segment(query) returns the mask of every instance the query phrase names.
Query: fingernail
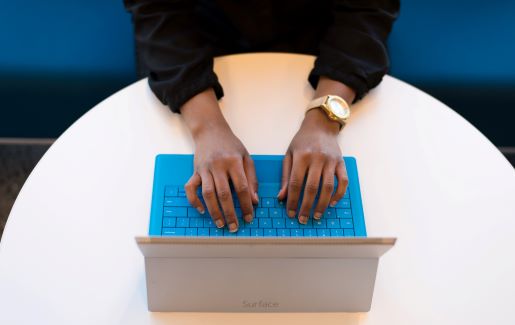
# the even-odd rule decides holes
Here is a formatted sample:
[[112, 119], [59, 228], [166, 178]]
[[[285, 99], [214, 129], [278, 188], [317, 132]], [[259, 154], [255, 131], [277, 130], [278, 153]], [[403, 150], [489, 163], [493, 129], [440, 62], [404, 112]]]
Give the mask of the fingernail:
[[204, 214], [205, 212], [204, 208], [202, 207], [197, 207], [197, 211], [201, 214]]
[[254, 192], [254, 197], [256, 201], [259, 201], [259, 198], [257, 192]]
[[332, 201], [330, 204], [331, 207], [334, 207], [337, 203], [337, 201]]
[[307, 222], [308, 218], [305, 216], [299, 216], [299, 222], [302, 224], [307, 224]]
[[238, 229], [238, 225], [236, 223], [232, 222], [233, 223], [230, 223], [228, 227], [229, 227], [229, 232], [236, 232]]
[[295, 210], [289, 210], [288, 212], [288, 216], [291, 218], [295, 216]]
[[252, 214], [248, 214], [244, 216], [244, 218], [245, 222], [249, 223], [252, 222], [253, 217]]
[[319, 220], [320, 219], [322, 214], [319, 212], [315, 212], [313, 217], [315, 217], [313, 218]]
[[224, 226], [224, 222], [220, 219], [219, 219], [215, 221], [215, 223], [218, 229], [219, 228], [223, 228]]

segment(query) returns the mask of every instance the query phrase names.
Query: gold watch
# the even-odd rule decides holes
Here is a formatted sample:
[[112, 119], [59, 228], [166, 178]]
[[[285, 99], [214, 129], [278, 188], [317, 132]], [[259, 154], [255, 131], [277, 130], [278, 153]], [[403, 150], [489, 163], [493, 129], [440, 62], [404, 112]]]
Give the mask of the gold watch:
[[334, 95], [327, 95], [315, 99], [310, 102], [306, 111], [306, 113], [310, 110], [316, 108], [321, 108], [327, 115], [330, 119], [336, 121], [340, 123], [340, 129], [344, 126], [347, 120], [350, 116], [350, 108], [347, 102], [342, 98], [338, 96]]

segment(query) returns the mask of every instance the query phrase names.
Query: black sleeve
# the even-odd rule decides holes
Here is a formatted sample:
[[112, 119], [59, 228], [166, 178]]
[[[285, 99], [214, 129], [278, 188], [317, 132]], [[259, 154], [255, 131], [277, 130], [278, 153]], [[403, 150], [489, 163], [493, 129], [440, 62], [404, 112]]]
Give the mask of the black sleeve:
[[168, 105], [173, 112], [180, 113], [179, 108], [189, 99], [195, 95], [209, 88], [213, 88], [219, 100], [223, 96], [223, 90], [213, 69], [213, 57], [208, 43], [197, 28], [198, 24], [194, 12], [196, 1], [190, 0], [124, 0], [126, 9], [132, 13], [135, 33], [136, 53], [140, 68], [148, 74], [150, 88], [163, 104]]
[[356, 93], [356, 101], [360, 99], [371, 89], [378, 85], [389, 69], [389, 62], [386, 45], [386, 41], [399, 10], [400, 5], [398, 0], [334, 0], [332, 6], [333, 21], [319, 45], [319, 54], [315, 62], [314, 67], [309, 76], [309, 81], [315, 89], [321, 75], [341, 82], [352, 88]]

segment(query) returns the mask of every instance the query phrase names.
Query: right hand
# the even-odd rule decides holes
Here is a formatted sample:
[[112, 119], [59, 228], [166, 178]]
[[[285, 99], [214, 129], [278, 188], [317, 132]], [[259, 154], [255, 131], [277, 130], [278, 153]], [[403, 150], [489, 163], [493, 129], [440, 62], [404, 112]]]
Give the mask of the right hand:
[[238, 198], [242, 215], [245, 222], [251, 222], [253, 218], [253, 204], [259, 203], [257, 194], [258, 186], [254, 163], [246, 149], [239, 139], [235, 136], [220, 112], [214, 93], [210, 90], [199, 94], [183, 105], [181, 112], [193, 135], [196, 146], [194, 160], [194, 173], [185, 185], [186, 194], [191, 205], [195, 207], [199, 212], [204, 213], [205, 209], [197, 194], [198, 187], [202, 185], [202, 195], [210, 215], [218, 228], [222, 228], [227, 224], [229, 231], [234, 232], [238, 230], [239, 225], [229, 184], [232, 183]]

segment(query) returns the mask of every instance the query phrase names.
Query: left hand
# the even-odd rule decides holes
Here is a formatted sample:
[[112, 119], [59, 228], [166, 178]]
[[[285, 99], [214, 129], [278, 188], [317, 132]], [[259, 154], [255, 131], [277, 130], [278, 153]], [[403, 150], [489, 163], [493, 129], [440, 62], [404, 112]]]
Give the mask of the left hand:
[[[283, 200], [287, 196], [286, 210], [290, 218], [298, 215], [299, 223], [306, 224], [309, 218], [311, 209], [315, 203], [314, 201], [320, 187], [320, 194], [313, 215], [314, 219], [320, 219], [323, 213], [330, 203], [334, 205], [344, 195], [348, 182], [345, 166], [337, 139], [339, 128], [338, 122], [326, 121], [330, 123], [336, 123], [335, 128], [325, 129], [315, 122], [328, 117], [312, 115], [326, 114], [318, 109], [312, 109], [307, 115], [302, 125], [292, 140], [283, 161], [283, 174], [278, 199]], [[307, 177], [299, 212], [297, 210], [306, 173]], [[333, 195], [335, 173], [339, 184]]]
[[[299, 223], [306, 224], [310, 216], [310, 212], [314, 204], [315, 199], [320, 187], [320, 194], [313, 213], [313, 219], [320, 219], [328, 205], [334, 206], [343, 196], [349, 183], [344, 162], [342, 158], [342, 153], [338, 143], [339, 123], [331, 120], [321, 109], [312, 109], [306, 114], [301, 126], [292, 140], [283, 160], [283, 167], [281, 188], [277, 196], [279, 200], [287, 199], [286, 210], [290, 218], [298, 216]], [[315, 98], [330, 94], [339, 95], [351, 104], [354, 97], [354, 91], [342, 83], [321, 77], [315, 94]], [[333, 193], [335, 185], [334, 180], [335, 174], [338, 182], [335, 193]], [[300, 195], [304, 186], [304, 191], [299, 210]], [[307, 174], [305, 188], [304, 182]]]

